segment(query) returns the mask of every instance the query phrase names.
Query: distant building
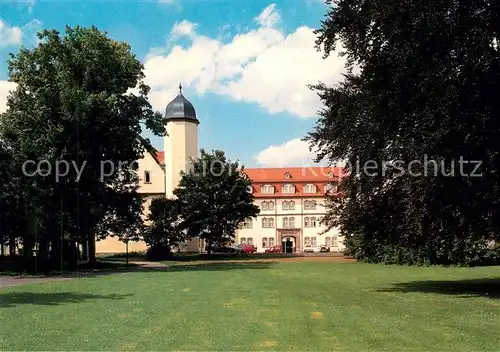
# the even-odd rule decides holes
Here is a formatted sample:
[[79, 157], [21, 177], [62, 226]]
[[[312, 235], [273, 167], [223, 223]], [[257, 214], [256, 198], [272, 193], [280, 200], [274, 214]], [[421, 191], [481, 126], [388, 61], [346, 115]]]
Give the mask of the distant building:
[[[246, 173], [253, 182], [248, 191], [254, 194], [256, 204], [262, 209], [257, 219], [248, 220], [237, 230], [236, 243], [256, 245], [259, 253], [275, 245], [282, 245], [298, 253], [308, 246], [316, 246], [325, 245], [334, 250], [342, 251], [344, 247], [341, 237], [336, 230], [330, 230], [327, 234], [319, 235], [324, 228], [319, 221], [325, 215], [324, 201], [326, 192], [336, 192], [336, 183], [340, 172], [340, 168], [302, 167], [291, 168], [262, 168], [244, 169]], [[156, 197], [173, 197], [173, 191], [178, 185], [181, 171], [187, 171], [190, 158], [198, 158], [198, 120], [193, 105], [184, 97], [181, 85], [179, 93], [166, 107], [167, 135], [164, 139], [164, 151], [148, 151], [139, 162], [139, 191], [146, 199], [144, 209], [148, 209], [152, 199]], [[125, 244], [109, 236], [106, 240], [96, 242], [96, 253], [114, 253], [125, 252]], [[194, 239], [182, 246], [181, 251], [197, 252], [204, 251], [204, 244], [198, 239]], [[146, 251], [146, 244], [142, 242], [129, 242], [128, 251]]]

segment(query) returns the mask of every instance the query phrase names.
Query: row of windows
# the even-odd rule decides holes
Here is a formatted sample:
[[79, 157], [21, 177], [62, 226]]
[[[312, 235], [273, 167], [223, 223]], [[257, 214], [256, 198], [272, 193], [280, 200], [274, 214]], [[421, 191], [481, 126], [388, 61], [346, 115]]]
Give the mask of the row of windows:
[[[338, 241], [337, 237], [333, 236], [335, 237], [326, 237], [325, 240], [325, 246], [330, 247], [338, 247]], [[313, 237], [304, 237], [304, 246], [308, 247], [309, 246], [317, 246], [317, 237]]]
[[[285, 228], [295, 228], [295, 218], [293, 217], [284, 217], [282, 220], [282, 227]], [[261, 225], [262, 223], [262, 228], [274, 228], [274, 218], [270, 217], [263, 217], [262, 220]], [[252, 229], [253, 227], [253, 223], [251, 219], [247, 219], [241, 224], [241, 228], [244, 229]]]
[[[307, 215], [304, 219], [304, 227], [309, 228], [317, 227], [320, 219], [313, 216], [308, 218]], [[284, 217], [282, 220], [282, 224], [283, 228], [295, 228], [295, 217]], [[263, 217], [261, 223], [262, 228], [274, 228], [274, 218], [270, 217]], [[249, 229], [253, 228], [253, 223], [251, 219], [247, 219], [242, 223], [241, 228], [245, 229]]]
[[[262, 248], [274, 247], [275, 243], [275, 237], [263, 237], [262, 240]], [[330, 247], [338, 247], [338, 241], [337, 237], [329, 237], [329, 236], [325, 238], [325, 246]], [[317, 237], [313, 236], [314, 237], [304, 237], [304, 246], [317, 246]], [[240, 238], [240, 244], [254, 245], [252, 236], [247, 238], [244, 237]]]
[[[304, 209], [307, 210], [315, 210], [317, 206], [317, 202], [314, 200], [308, 200], [304, 201]], [[295, 202], [293, 201], [283, 201], [282, 204], [282, 210], [294, 210], [295, 208]], [[261, 204], [261, 209], [264, 210], [274, 210], [274, 202], [272, 201], [263, 201]]]
[[[296, 186], [292, 184], [284, 184], [281, 189], [282, 193], [291, 194], [296, 193]], [[275, 185], [261, 185], [261, 194], [275, 194]], [[311, 194], [317, 193], [317, 189], [316, 185], [312, 184], [307, 184], [303, 186], [303, 192], [306, 193], [313, 193]], [[331, 193], [337, 192], [337, 185], [332, 184], [328, 184], [324, 186], [324, 193]], [[250, 186], [249, 191], [253, 190]]]

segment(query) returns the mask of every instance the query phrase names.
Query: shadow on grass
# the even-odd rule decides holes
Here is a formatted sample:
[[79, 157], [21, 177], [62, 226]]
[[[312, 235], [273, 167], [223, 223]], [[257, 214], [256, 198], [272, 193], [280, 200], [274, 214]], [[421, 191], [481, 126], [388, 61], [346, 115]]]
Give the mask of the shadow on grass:
[[229, 263], [219, 262], [207, 263], [191, 264], [179, 264], [170, 266], [167, 271], [173, 273], [177, 272], [196, 271], [223, 271], [236, 270], [259, 269], [268, 269], [277, 263], [271, 262], [236, 262]]
[[51, 293], [29, 292], [4, 292], [0, 294], [0, 307], [3, 308], [12, 307], [23, 304], [42, 305], [54, 305], [80, 303], [89, 300], [96, 300], [100, 299], [113, 300], [122, 299], [131, 295], [117, 294], [113, 294], [101, 295], [84, 293], [64, 292]]
[[490, 278], [486, 279], [465, 280], [451, 281], [415, 281], [395, 284], [394, 287], [376, 290], [379, 292], [396, 292], [407, 293], [412, 292], [431, 293], [453, 295], [468, 297], [484, 297], [496, 299], [500, 299], [500, 278]]

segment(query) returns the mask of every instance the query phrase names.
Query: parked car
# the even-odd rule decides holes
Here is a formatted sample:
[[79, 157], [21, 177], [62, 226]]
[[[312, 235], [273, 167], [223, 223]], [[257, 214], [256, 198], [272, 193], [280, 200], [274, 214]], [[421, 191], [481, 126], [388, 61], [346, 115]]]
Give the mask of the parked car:
[[282, 251], [282, 249], [280, 245], [275, 245], [275, 246], [265, 249], [265, 253], [281, 253]]
[[257, 249], [254, 245], [242, 244], [238, 246], [241, 252], [241, 253], [245, 253], [250, 254], [254, 253], [258, 250]]
[[318, 246], [305, 246], [303, 250], [303, 252], [308, 253], [316, 253], [320, 252], [320, 247]]
[[326, 246], [321, 246], [320, 248], [320, 252], [330, 252], [330, 247]]

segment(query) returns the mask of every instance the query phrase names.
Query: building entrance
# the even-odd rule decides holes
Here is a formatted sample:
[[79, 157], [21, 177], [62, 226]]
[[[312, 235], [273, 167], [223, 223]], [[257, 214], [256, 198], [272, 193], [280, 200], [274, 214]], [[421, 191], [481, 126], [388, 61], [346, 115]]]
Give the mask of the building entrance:
[[282, 247], [283, 253], [294, 253], [296, 249], [295, 242], [295, 237], [289, 236], [282, 238]]

